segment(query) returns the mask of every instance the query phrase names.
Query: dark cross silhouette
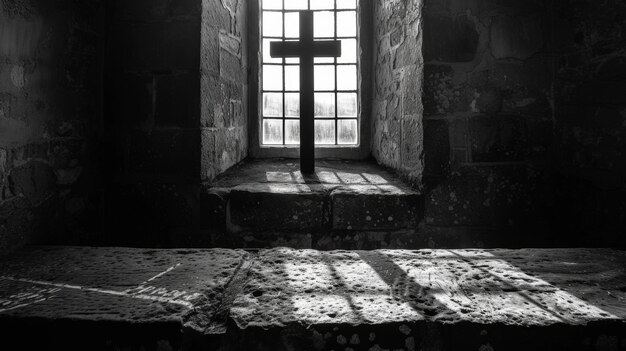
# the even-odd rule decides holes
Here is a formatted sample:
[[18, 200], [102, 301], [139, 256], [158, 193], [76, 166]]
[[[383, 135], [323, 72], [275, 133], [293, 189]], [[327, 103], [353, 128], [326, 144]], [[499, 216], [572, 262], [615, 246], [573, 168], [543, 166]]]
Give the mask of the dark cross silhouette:
[[313, 41], [313, 11], [300, 11], [300, 41], [286, 42], [272, 42], [270, 45], [270, 55], [274, 58], [300, 58], [300, 158], [301, 172], [304, 174], [313, 174], [315, 170], [314, 118], [314, 57], [337, 57], [341, 56], [341, 42], [336, 40], [330, 41]]

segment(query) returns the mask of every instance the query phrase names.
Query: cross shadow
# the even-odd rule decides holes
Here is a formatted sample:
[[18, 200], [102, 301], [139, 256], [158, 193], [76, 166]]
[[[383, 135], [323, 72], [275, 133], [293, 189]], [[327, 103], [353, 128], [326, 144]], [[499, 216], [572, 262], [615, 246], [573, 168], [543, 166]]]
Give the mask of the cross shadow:
[[406, 303], [419, 314], [429, 317], [437, 317], [438, 320], [453, 319], [458, 317], [457, 313], [446, 306], [434, 297], [433, 293], [441, 290], [437, 288], [433, 288], [429, 286], [423, 286], [415, 282], [412, 278], [408, 276], [407, 272], [380, 252], [372, 251], [359, 251], [358, 254], [361, 259], [374, 269], [380, 278], [389, 286], [392, 297]]

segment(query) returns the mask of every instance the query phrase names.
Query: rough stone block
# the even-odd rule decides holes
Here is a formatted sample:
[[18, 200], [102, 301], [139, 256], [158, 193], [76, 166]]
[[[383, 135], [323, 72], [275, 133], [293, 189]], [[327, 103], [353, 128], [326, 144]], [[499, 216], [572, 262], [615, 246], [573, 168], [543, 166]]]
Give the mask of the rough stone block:
[[276, 183], [272, 184], [246, 184], [238, 186], [232, 189], [229, 200], [229, 215], [231, 230], [236, 231], [250, 229], [257, 231], [286, 230], [309, 231], [319, 231], [325, 229], [329, 220], [329, 209], [327, 197], [321, 187], [301, 184], [287, 184]]
[[424, 66], [424, 85], [423, 102], [424, 114], [428, 115], [443, 114], [452, 111], [457, 104], [460, 97], [459, 89], [453, 85], [452, 79], [454, 72], [451, 66], [445, 65], [435, 65], [429, 64]]
[[490, 87], [485, 89], [481, 89], [478, 93], [478, 97], [476, 100], [475, 108], [480, 112], [489, 115], [493, 115], [497, 113], [501, 112], [503, 103], [502, 93], [498, 88]]
[[496, 117], [475, 117], [470, 119], [470, 137], [472, 153], [472, 162], [488, 162], [521, 161], [528, 157], [530, 149], [526, 124], [522, 117], [500, 115]]
[[424, 122], [424, 140], [425, 162], [425, 175], [430, 176], [440, 177], [448, 173], [450, 165], [450, 158], [451, 154], [450, 149], [450, 140], [448, 123], [444, 120], [430, 120], [426, 119]]
[[468, 62], [474, 59], [478, 45], [479, 39], [479, 34], [473, 20], [464, 15], [454, 17], [429, 14], [424, 14], [424, 59], [426, 62], [431, 61], [454, 62]]
[[209, 181], [215, 179], [213, 178], [219, 174], [216, 167], [215, 142], [215, 132], [211, 130], [202, 129], [201, 134], [201, 177], [202, 181]]
[[497, 59], [517, 59], [524, 60], [541, 50], [543, 46], [544, 29], [540, 18], [534, 17], [512, 17], [500, 16], [495, 18], [490, 30], [492, 55]]
[[425, 225], [450, 227], [455, 226], [489, 226], [493, 225], [492, 210], [492, 187], [494, 178], [487, 169], [463, 167], [449, 177], [429, 193], [426, 199], [425, 210]]
[[221, 129], [215, 133], [215, 165], [217, 170], [221, 173], [232, 167], [245, 158], [247, 151], [247, 136], [245, 127], [238, 127], [236, 128]]
[[202, 39], [201, 52], [201, 66], [203, 75], [211, 74], [212, 75], [219, 75], [220, 65], [220, 30], [214, 27], [203, 21], [202, 28], [202, 34], [201, 41]]
[[9, 183], [12, 193], [25, 196], [32, 205], [38, 205], [56, 191], [56, 185], [57, 179], [51, 167], [43, 162], [31, 161], [22, 166], [13, 169], [9, 176]]
[[220, 77], [212, 74], [207, 74], [203, 72], [201, 79], [201, 126], [210, 128], [217, 127], [221, 127], [223, 124], [225, 109], [222, 96], [222, 86]]
[[334, 190], [331, 194], [333, 213], [333, 229], [338, 230], [389, 230], [411, 228], [416, 227], [420, 219], [421, 197], [418, 193], [406, 188], [401, 188], [394, 185], [351, 185]]
[[401, 155], [402, 159], [401, 162], [403, 169], [417, 169], [422, 168], [423, 162], [423, 126], [421, 118], [418, 118], [414, 115], [405, 115], [402, 121], [402, 141], [403, 139]]
[[449, 132], [451, 143], [450, 145], [454, 148], [468, 148], [469, 127], [469, 123], [467, 118], [461, 118], [455, 119], [449, 122], [450, 131]]
[[[203, 5], [202, 22], [208, 24], [212, 27], [219, 29], [229, 30], [231, 27], [231, 20], [232, 18], [231, 13], [226, 6], [226, 2], [222, 0], [202, 0]], [[232, 7], [233, 11], [237, 8]], [[228, 3], [232, 2], [229, 0]]]

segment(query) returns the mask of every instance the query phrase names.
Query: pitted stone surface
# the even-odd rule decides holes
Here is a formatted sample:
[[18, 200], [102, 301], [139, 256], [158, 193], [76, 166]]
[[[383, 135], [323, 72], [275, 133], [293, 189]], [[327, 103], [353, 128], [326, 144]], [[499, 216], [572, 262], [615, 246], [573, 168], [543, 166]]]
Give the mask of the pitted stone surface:
[[273, 183], [269, 184], [257, 183], [255, 184], [244, 184], [231, 189], [228, 209], [231, 223], [235, 226], [257, 230], [296, 230], [300, 228], [310, 228], [314, 230], [322, 230], [328, 218], [325, 192], [321, 185], [314, 185], [283, 183]]
[[320, 160], [316, 161], [316, 171], [314, 175], [302, 175], [299, 169], [299, 164], [297, 160], [281, 159], [269, 159], [265, 160], [249, 160], [237, 166], [223, 174], [211, 185], [217, 188], [232, 188], [246, 184], [321, 184], [329, 188], [333, 186], [366, 185], [395, 185], [404, 189], [408, 188], [397, 176], [372, 162]]
[[[0, 261], [0, 321], [8, 325], [17, 320], [44, 320], [43, 329], [59, 321], [100, 322], [125, 322], [146, 327], [150, 333], [159, 333], [153, 325], [165, 322], [176, 331], [193, 329], [211, 337], [216, 335], [224, 350], [282, 349], [280, 345], [290, 345], [292, 350], [373, 349], [424, 349], [427, 343], [448, 343], [450, 350], [461, 349], [445, 339], [448, 334], [487, 344], [486, 340], [516, 349], [534, 349], [547, 338], [557, 332], [559, 338], [552, 345], [588, 337], [613, 340], [626, 329], [626, 253], [604, 249], [449, 250], [314, 251], [280, 248], [252, 253], [236, 250], [164, 250], [58, 247], [26, 249]], [[509, 344], [535, 333], [542, 334], [540, 341], [533, 340], [527, 348]]]
[[189, 313], [199, 310], [205, 315], [201, 319], [209, 320], [222, 300], [222, 294], [226, 285], [235, 274], [247, 255], [245, 251], [216, 249], [206, 250], [159, 250], [107, 248], [48, 247], [23, 250], [0, 261], [0, 317], [33, 317], [47, 319], [72, 319], [96, 321], [122, 321], [135, 323], [162, 322], [184, 322], [194, 328], [205, 329]]
[[330, 229], [338, 231], [357, 231], [412, 230], [416, 228], [421, 216], [420, 206], [421, 194], [404, 183], [395, 175], [374, 163], [358, 161], [337, 161], [321, 160], [317, 162], [315, 175], [301, 175], [298, 162], [290, 160], [258, 160], [247, 162], [227, 172], [215, 182], [208, 193], [218, 190], [228, 196], [219, 198], [211, 197], [216, 204], [209, 207], [218, 207], [225, 197], [228, 203], [226, 216], [228, 223], [227, 227], [231, 232], [270, 231], [282, 231], [289, 230], [307, 233], [324, 231]]
[[382, 185], [355, 185], [347, 186], [334, 190], [331, 194], [333, 205], [333, 227], [337, 229], [372, 230], [388, 230], [408, 228], [416, 228], [419, 216], [420, 195], [414, 191], [388, 184]]
[[481, 324], [495, 324], [516, 326], [583, 325], [595, 321], [624, 321], [626, 317], [626, 254], [617, 251], [580, 249], [568, 250], [429, 250], [410, 251], [400, 250], [322, 252], [310, 250], [279, 249], [262, 251], [250, 270], [250, 278], [235, 301], [230, 314], [241, 328], [258, 327], [268, 328], [296, 323], [307, 325], [348, 324], [352, 325], [426, 321], [448, 324], [467, 322]]

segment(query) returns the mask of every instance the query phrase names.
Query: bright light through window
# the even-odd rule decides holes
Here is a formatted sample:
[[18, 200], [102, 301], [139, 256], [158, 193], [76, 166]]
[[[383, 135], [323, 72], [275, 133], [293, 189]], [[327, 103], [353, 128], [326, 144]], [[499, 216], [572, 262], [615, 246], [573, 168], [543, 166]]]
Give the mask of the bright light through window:
[[299, 80], [299, 58], [271, 58], [269, 51], [271, 41], [299, 40], [299, 10], [314, 10], [314, 39], [325, 40], [333, 39], [341, 41], [342, 56], [337, 58], [314, 58], [314, 91], [315, 141], [316, 145], [357, 145], [359, 138], [358, 44], [357, 17], [357, 0], [261, 0], [262, 42], [261, 48], [263, 61], [261, 78], [262, 82], [262, 144], [267, 145], [298, 145], [300, 141]]

